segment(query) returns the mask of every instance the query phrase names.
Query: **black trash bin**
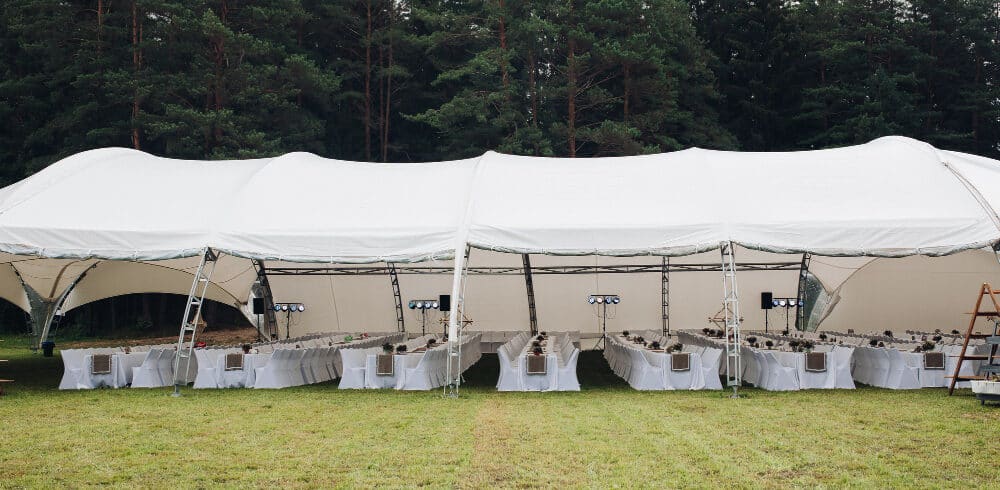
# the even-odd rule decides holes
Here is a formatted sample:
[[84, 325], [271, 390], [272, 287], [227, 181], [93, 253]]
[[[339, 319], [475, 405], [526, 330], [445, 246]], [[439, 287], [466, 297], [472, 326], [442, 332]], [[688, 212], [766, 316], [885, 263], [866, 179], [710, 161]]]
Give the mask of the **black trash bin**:
[[41, 343], [41, 347], [43, 351], [43, 357], [53, 357], [53, 353], [55, 345], [55, 342], [51, 341], [46, 341]]

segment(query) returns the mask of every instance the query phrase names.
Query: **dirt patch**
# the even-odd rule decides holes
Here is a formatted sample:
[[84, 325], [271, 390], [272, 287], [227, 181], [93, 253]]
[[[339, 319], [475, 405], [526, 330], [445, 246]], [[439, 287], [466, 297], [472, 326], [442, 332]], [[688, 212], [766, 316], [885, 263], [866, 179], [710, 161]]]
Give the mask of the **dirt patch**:
[[[204, 342], [208, 345], [233, 345], [257, 342], [257, 331], [253, 328], [245, 328], [235, 327], [223, 329], [211, 329], [196, 334], [196, 340]], [[163, 337], [155, 337], [120, 339], [100, 339], [60, 342], [59, 348], [81, 348], [127, 346], [148, 345], [176, 343], [178, 339], [177, 335]]]

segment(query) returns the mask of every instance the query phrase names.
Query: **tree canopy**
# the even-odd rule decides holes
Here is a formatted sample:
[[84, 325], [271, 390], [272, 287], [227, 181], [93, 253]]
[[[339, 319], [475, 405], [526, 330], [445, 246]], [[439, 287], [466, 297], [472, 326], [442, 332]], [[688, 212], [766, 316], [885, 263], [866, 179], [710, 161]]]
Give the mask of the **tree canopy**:
[[208, 159], [270, 156], [292, 151], [310, 151], [326, 157], [367, 161], [409, 161], [465, 158], [489, 150], [532, 155], [587, 157], [670, 151], [692, 146], [763, 151], [807, 149], [855, 144], [888, 134], [908, 135], [945, 148], [1000, 157], [1000, 21], [997, 0], [542, 0], [61, 0], [8, 0], [0, 8], [0, 116], [6, 122], [0, 136], [0, 183], [9, 184], [64, 156], [95, 147], [126, 146], [169, 157]]

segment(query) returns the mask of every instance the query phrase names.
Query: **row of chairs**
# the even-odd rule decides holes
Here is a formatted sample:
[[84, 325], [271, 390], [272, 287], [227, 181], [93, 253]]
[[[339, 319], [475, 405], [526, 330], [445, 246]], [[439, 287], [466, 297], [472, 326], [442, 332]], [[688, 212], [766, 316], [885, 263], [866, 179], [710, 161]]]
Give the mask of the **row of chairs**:
[[[684, 390], [721, 389], [721, 382], [719, 378], [719, 367], [722, 351], [718, 349], [684, 345], [684, 352], [652, 352], [642, 346], [623, 343], [616, 335], [608, 338], [604, 354], [613, 372], [628, 382], [636, 390]], [[654, 332], [649, 332], [643, 338], [663, 338]], [[664, 345], [667, 339], [663, 339]]]
[[[391, 374], [378, 372], [376, 364], [382, 349], [378, 347], [363, 349], [344, 349], [341, 353], [344, 369], [339, 386], [340, 389], [392, 388], [403, 390], [429, 390], [444, 386], [448, 380], [448, 347], [445, 342], [422, 353], [411, 353], [394, 355], [392, 361], [396, 367]], [[453, 365], [453, 375], [458, 376], [478, 361], [481, 357], [480, 343], [481, 333], [463, 335], [459, 350], [461, 355]], [[410, 359], [416, 359], [416, 363], [410, 366]], [[423, 338], [422, 345], [426, 345], [427, 338]], [[397, 363], [397, 356], [402, 362]]]
[[[580, 351], [573, 343], [573, 334], [570, 332], [550, 334], [548, 342], [552, 343], [551, 353], [539, 357], [525, 352], [525, 348], [531, 340], [531, 336], [526, 332], [522, 332], [497, 349], [500, 371], [497, 386], [497, 391], [579, 391], [580, 387], [576, 370]], [[539, 362], [540, 366], [529, 366], [534, 360], [544, 357]]]

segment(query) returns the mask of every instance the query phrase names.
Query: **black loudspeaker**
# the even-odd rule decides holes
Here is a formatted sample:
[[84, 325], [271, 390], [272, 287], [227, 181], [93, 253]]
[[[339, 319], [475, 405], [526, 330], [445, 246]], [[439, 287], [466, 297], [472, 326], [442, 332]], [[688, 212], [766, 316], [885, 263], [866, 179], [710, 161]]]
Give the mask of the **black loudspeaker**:
[[253, 298], [253, 302], [252, 306], [253, 314], [258, 315], [265, 314], [265, 303], [263, 298]]
[[761, 309], [773, 309], [773, 292], [761, 292]]
[[450, 295], [439, 295], [439, 307], [440, 311], [450, 311], [450, 307], [451, 299]]

